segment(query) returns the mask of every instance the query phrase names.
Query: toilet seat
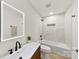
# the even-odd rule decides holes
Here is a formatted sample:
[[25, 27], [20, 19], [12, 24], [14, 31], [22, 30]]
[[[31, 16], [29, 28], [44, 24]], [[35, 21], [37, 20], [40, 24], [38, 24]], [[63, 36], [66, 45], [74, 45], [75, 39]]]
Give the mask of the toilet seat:
[[51, 48], [45, 45], [41, 45], [41, 51], [46, 53], [50, 53], [51, 52]]

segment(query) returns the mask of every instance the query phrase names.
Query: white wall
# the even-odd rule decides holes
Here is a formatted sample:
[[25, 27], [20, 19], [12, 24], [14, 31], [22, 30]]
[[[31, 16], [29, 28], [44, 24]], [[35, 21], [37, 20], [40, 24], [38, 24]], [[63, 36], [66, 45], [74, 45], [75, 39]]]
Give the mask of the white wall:
[[72, 43], [72, 20], [71, 22], [72, 18], [71, 20], [72, 12], [72, 8], [69, 8], [65, 14], [65, 43], [69, 46], [71, 47]]
[[[40, 18], [37, 14], [28, 3], [28, 0], [2, 0], [10, 4], [16, 8], [24, 12], [25, 14], [25, 31], [26, 35], [24, 36], [28, 36], [28, 35], [32, 36], [32, 40], [38, 40], [39, 38], [39, 23], [40, 25], [39, 21], [40, 23]], [[0, 42], [0, 57], [8, 53], [8, 50], [14, 47], [15, 45], [16, 40], [18, 40], [23, 44], [27, 41], [23, 38], [19, 38], [17, 39], [4, 42]]]
[[[65, 14], [65, 35], [66, 41], [65, 41], [67, 45], [69, 45], [71, 47], [76, 47], [76, 49], [78, 45], [77, 41], [78, 43], [78, 34], [77, 36], [78, 30], [77, 31], [78, 25], [78, 16], [77, 12], [78, 14], [77, 7], [77, 0], [73, 0], [72, 6], [69, 8]], [[75, 19], [73, 16], [72, 18], [72, 15], [76, 15]]]
[[[55, 15], [48, 17], [45, 19], [44, 20], [43, 25], [43, 29], [44, 39], [50, 40], [53, 41], [65, 43], [65, 38], [64, 25], [65, 22], [64, 13], [56, 15]], [[47, 26], [47, 24], [55, 24], [55, 26]]]

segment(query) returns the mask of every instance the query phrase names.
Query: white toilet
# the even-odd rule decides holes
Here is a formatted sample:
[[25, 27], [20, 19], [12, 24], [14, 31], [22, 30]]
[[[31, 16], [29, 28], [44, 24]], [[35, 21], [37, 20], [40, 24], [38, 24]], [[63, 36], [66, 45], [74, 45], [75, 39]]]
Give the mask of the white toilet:
[[41, 55], [42, 55], [44, 59], [48, 59], [48, 55], [51, 51], [51, 48], [45, 45], [41, 45]]

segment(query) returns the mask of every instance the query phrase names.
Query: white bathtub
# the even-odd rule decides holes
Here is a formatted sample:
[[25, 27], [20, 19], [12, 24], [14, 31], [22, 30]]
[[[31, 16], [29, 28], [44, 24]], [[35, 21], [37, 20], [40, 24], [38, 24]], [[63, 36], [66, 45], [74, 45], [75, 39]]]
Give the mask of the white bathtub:
[[71, 57], [71, 50], [67, 45], [63, 43], [50, 41], [46, 40], [42, 40], [42, 44], [47, 45], [50, 47], [51, 47], [52, 51], [53, 52], [58, 54], [62, 56], [69, 57]]

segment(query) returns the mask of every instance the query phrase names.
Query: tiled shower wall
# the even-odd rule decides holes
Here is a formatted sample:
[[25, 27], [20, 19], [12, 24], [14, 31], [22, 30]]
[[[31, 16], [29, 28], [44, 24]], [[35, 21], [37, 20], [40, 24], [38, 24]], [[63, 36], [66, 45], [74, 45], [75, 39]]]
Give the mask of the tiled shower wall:
[[63, 13], [61, 14], [60, 14], [48, 17], [45, 19], [44, 20], [43, 25], [42, 23], [43, 29], [42, 28], [43, 32], [44, 39], [53, 41], [58, 42], [66, 43], [65, 42], [65, 29], [64, 31], [65, 27], [65, 22], [64, 13]]

